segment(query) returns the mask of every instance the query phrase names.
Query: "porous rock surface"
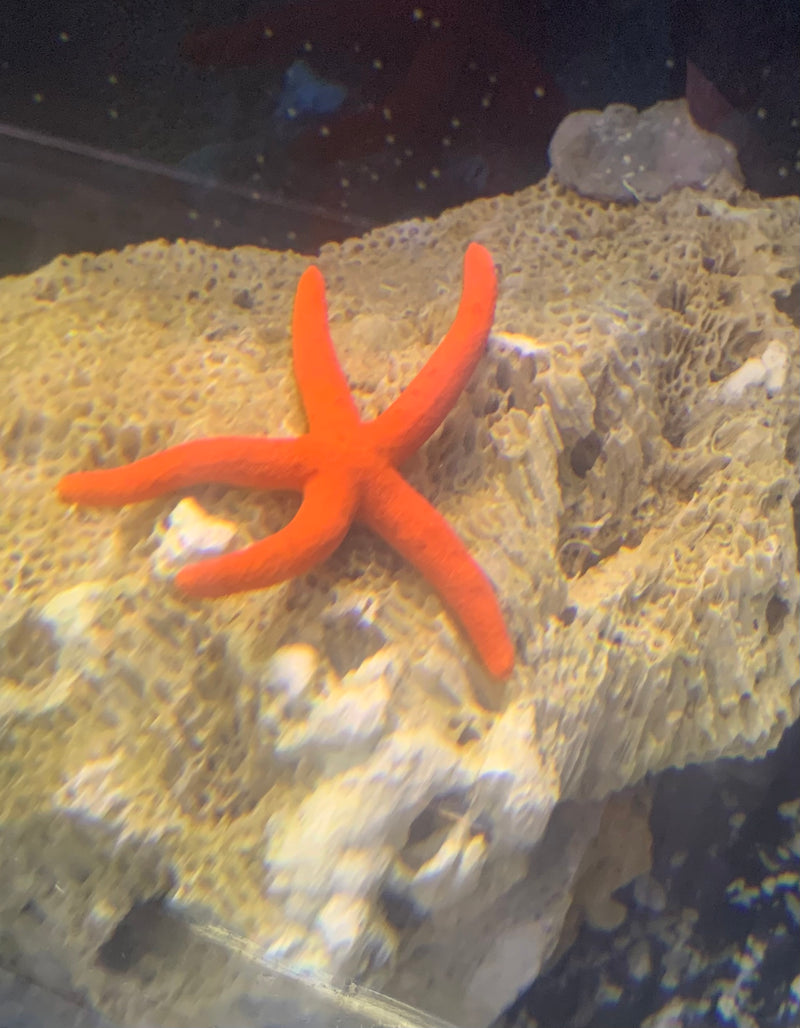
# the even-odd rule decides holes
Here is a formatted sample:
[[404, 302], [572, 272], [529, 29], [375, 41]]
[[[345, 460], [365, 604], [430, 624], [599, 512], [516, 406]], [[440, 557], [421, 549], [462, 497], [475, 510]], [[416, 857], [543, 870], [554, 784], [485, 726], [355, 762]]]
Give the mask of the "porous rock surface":
[[[291, 371], [288, 327], [294, 288], [307, 259], [294, 254], [154, 243], [108, 254], [58, 259], [31, 276], [0, 281], [0, 881], [0, 925], [6, 962], [87, 997], [123, 1024], [156, 1018], [182, 995], [196, 1005], [181, 1023], [204, 1024], [221, 983], [172, 954], [110, 967], [108, 950], [130, 912], [165, 900], [251, 940], [261, 955], [304, 971], [354, 979], [466, 1025], [486, 1025], [541, 968], [585, 909], [602, 923], [613, 921], [612, 888], [647, 868], [646, 792], [635, 786], [648, 772], [729, 755], [763, 755], [800, 712], [797, 551], [792, 503], [798, 491], [797, 199], [761, 200], [723, 177], [706, 193], [684, 190], [636, 207], [603, 206], [562, 189], [552, 178], [515, 196], [479, 201], [432, 220], [391, 226], [322, 252], [334, 341], [364, 416], [376, 415], [417, 371], [456, 310], [464, 248], [474, 238], [490, 247], [499, 269], [500, 293], [490, 350], [440, 432], [407, 464], [406, 476], [450, 520], [495, 584], [517, 647], [517, 666], [504, 691], [488, 679], [435, 594], [386, 546], [357, 528], [329, 561], [307, 576], [261, 592], [212, 601], [185, 600], [150, 565], [175, 497], [114, 510], [66, 509], [54, 486], [67, 470], [117, 464], [184, 440], [219, 433], [299, 434], [305, 426]], [[206, 511], [237, 523], [240, 544], [277, 529], [295, 510], [296, 498], [209, 487], [192, 491]], [[768, 349], [782, 371], [723, 388], [728, 378]], [[141, 977], [135, 990], [117, 988], [120, 969]]]

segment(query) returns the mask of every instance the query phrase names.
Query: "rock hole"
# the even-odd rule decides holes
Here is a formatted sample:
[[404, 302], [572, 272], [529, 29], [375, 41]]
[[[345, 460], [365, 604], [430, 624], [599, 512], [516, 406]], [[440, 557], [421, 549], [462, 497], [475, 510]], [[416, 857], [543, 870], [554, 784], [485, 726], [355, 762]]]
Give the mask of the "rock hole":
[[798, 571], [800, 571], [800, 492], [792, 499], [793, 517], [793, 522], [796, 551], [796, 566]]
[[789, 604], [776, 595], [773, 595], [768, 602], [766, 608], [766, 616], [768, 629], [769, 633], [774, 635], [779, 632], [782, 628], [785, 618], [789, 611]]
[[164, 903], [164, 896], [135, 903], [119, 923], [111, 936], [97, 950], [97, 964], [112, 972], [125, 973], [133, 969], [149, 953], [154, 953], [161, 958], [173, 953], [177, 956], [188, 941], [188, 930], [176, 919], [167, 914]]
[[774, 303], [777, 310], [790, 318], [796, 327], [800, 327], [800, 284], [794, 283], [788, 293], [778, 292], [772, 294]]
[[594, 465], [602, 450], [602, 440], [596, 432], [593, 431], [586, 436], [580, 439], [572, 449], [570, 456], [570, 462], [573, 472], [582, 479]]
[[403, 931], [419, 925], [423, 919], [413, 902], [408, 898], [385, 889], [379, 896], [379, 903], [387, 922], [398, 931]]
[[323, 642], [322, 647], [335, 671], [340, 677], [357, 668], [369, 657], [378, 652], [386, 643], [386, 638], [378, 628], [362, 619], [357, 613], [337, 617], [325, 626]]

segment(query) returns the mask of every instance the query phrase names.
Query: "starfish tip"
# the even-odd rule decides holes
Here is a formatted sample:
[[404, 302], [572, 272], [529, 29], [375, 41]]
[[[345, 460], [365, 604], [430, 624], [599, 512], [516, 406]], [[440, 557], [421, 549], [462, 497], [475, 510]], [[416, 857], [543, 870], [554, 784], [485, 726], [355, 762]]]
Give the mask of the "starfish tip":
[[499, 641], [493, 652], [485, 654], [484, 660], [487, 668], [495, 679], [502, 680], [508, 680], [513, 670], [515, 662], [515, 655], [513, 645], [507, 636]]
[[325, 295], [325, 282], [322, 273], [318, 267], [312, 264], [307, 267], [302, 274], [299, 280], [296, 291], [296, 304], [299, 297], [309, 294]]
[[465, 277], [476, 277], [483, 282], [496, 280], [496, 272], [493, 259], [489, 251], [481, 244], [473, 241], [468, 246], [464, 258], [464, 267]]
[[57, 495], [63, 502], [70, 503], [76, 502], [80, 499], [78, 486], [79, 484], [79, 473], [73, 473], [62, 477], [57, 484]]

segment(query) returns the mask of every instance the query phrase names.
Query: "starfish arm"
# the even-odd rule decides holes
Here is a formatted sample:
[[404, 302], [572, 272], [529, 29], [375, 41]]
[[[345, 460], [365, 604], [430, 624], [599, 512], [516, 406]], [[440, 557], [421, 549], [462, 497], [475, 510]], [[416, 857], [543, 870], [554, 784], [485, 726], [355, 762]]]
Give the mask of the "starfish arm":
[[494, 590], [489, 580], [444, 518], [393, 468], [386, 468], [370, 484], [363, 497], [359, 518], [416, 567], [437, 591], [460, 621], [489, 671], [497, 678], [507, 678], [513, 668], [514, 652]]
[[214, 482], [236, 487], [267, 488], [300, 490], [314, 469], [304, 437], [283, 439], [253, 437], [221, 436], [184, 443], [116, 468], [76, 472], [63, 477], [58, 484], [58, 494], [65, 502], [109, 506], [120, 506], [149, 499], [199, 483]]
[[348, 475], [322, 472], [314, 476], [305, 487], [303, 500], [296, 514], [286, 526], [270, 536], [241, 550], [189, 565], [177, 573], [175, 580], [178, 589], [190, 595], [200, 597], [216, 597], [267, 587], [304, 573], [331, 555], [345, 536], [352, 522], [358, 499], [357, 491]]
[[293, 311], [292, 326], [294, 371], [311, 432], [319, 430], [325, 432], [338, 431], [345, 425], [356, 426], [360, 419], [346, 379], [336, 356], [329, 332], [324, 278], [318, 268], [310, 266], [302, 275], [298, 284]]
[[458, 309], [452, 326], [422, 369], [398, 398], [368, 426], [369, 433], [390, 463], [401, 463], [414, 453], [437, 429], [466, 385], [483, 353], [493, 320], [497, 291], [496, 275], [491, 256], [482, 245], [472, 242], [466, 252], [464, 262], [464, 280]]

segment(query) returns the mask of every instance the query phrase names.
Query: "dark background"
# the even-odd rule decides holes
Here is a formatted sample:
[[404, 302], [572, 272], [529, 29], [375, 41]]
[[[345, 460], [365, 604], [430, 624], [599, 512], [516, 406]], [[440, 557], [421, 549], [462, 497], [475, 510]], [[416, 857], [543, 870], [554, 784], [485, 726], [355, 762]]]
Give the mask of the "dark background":
[[[698, 122], [736, 142], [748, 185], [765, 196], [800, 192], [800, 5], [794, 0], [759, 3], [681, 0], [436, 0], [427, 5], [401, 0], [264, 0], [260, 3], [198, 0], [95, 0], [91, 3], [12, 2], [0, 5], [0, 122], [102, 150], [102, 155], [68, 152], [58, 142], [0, 137], [0, 271], [30, 268], [62, 250], [99, 249], [156, 236], [192, 235], [223, 246], [249, 242], [314, 252], [323, 241], [360, 233], [370, 224], [435, 213], [473, 197], [518, 189], [547, 173], [547, 144], [557, 122], [567, 111], [622, 101], [640, 108], [687, 93], [687, 64], [697, 69], [690, 104]], [[326, 115], [307, 111], [290, 118], [281, 107], [286, 71], [300, 57], [322, 80], [339, 84], [346, 96], [342, 110]], [[232, 43], [254, 17], [276, 27], [271, 42], [243, 56]], [[391, 144], [374, 135], [374, 117], [391, 100], [408, 118]], [[119, 165], [120, 156], [157, 163], [164, 168]], [[329, 144], [320, 137], [323, 125], [332, 132]], [[543, 97], [531, 98], [541, 81]], [[487, 93], [492, 107], [480, 110]]]

